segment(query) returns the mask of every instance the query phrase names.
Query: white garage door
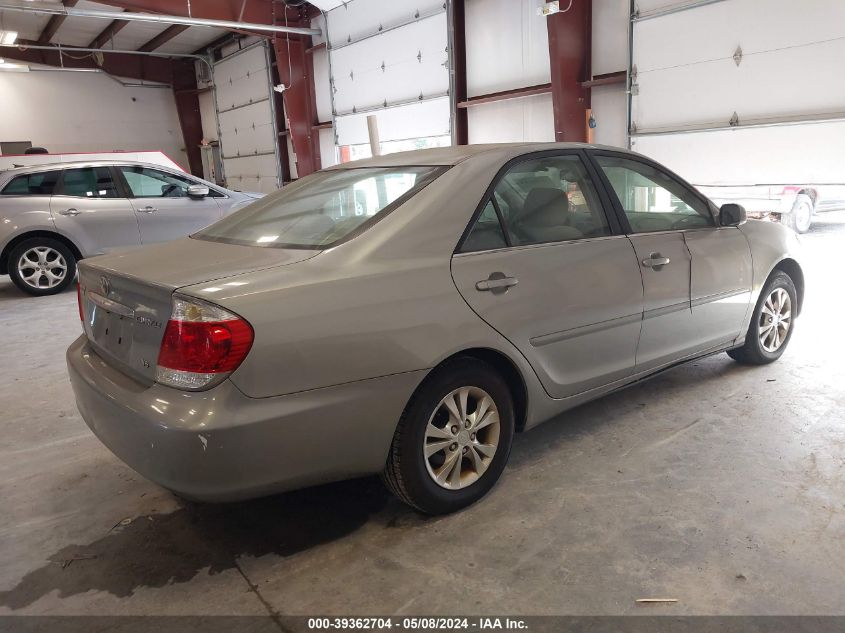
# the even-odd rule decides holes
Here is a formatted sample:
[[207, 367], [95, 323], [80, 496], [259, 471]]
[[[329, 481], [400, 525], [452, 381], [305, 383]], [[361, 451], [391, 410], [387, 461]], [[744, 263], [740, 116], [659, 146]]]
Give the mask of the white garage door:
[[387, 4], [381, 0], [351, 0], [327, 12], [328, 31], [337, 141], [340, 146], [368, 143], [367, 114], [376, 114], [378, 121], [381, 142], [424, 137], [440, 137], [449, 135], [451, 127], [450, 115], [447, 18], [443, 0], [395, 0]]
[[276, 126], [268, 61], [268, 50], [264, 41], [233, 54], [214, 64], [213, 71], [220, 130], [224, 176], [228, 187], [237, 190], [269, 193], [275, 191], [280, 185], [280, 174]]
[[839, 183], [845, 181], [845, 159], [841, 150], [845, 142], [845, 83], [840, 80], [845, 52], [845, 3], [828, 0], [729, 0], [698, 2], [691, 9], [689, 0], [671, 3], [664, 0], [637, 0], [638, 17], [633, 24], [632, 148], [665, 163], [693, 182], [700, 185], [739, 184]]

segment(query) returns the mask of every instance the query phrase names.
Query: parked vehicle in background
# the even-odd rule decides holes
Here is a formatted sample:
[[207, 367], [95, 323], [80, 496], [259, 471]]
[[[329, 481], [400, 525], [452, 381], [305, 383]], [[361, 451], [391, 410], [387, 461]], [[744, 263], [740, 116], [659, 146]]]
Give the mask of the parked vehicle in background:
[[215, 501], [239, 499], [378, 472], [396, 496], [426, 513], [448, 513], [470, 504], [490, 490], [505, 468], [514, 435], [580, 404], [696, 357], [726, 351], [739, 362], [759, 365], [777, 360], [789, 344], [805, 289], [796, 234], [778, 225], [746, 220], [743, 208], [732, 203], [718, 209], [689, 184], [642, 155], [611, 148], [574, 144], [511, 144], [488, 146], [462, 146], [388, 155], [330, 168], [304, 178], [185, 239], [81, 263], [79, 297], [83, 333], [66, 354], [79, 411], [93, 432], [119, 457], [142, 474], [187, 498]]
[[48, 164], [0, 171], [0, 274], [8, 274], [17, 287], [31, 295], [49, 295], [63, 291], [75, 278], [77, 260], [121, 248], [161, 242], [186, 236], [212, 223], [261, 196], [228, 190], [175, 169], [144, 163], [111, 160]]
[[799, 233], [806, 233], [810, 228], [817, 213], [845, 209], [845, 185], [735, 185], [715, 186], [698, 186], [701, 192], [719, 205], [734, 203], [742, 205], [746, 210], [749, 218], [767, 220], [781, 223]]

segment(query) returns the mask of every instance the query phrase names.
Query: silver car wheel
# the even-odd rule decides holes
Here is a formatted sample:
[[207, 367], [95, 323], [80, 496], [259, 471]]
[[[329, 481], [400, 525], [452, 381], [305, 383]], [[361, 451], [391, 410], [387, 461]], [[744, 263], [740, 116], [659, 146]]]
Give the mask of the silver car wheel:
[[67, 263], [61, 253], [51, 247], [41, 246], [32, 248], [23, 253], [18, 261], [17, 268], [20, 278], [28, 285], [37, 289], [46, 289], [53, 288], [61, 283], [66, 277], [68, 268]]
[[499, 412], [492, 397], [483, 389], [467, 386], [456, 389], [444, 397], [436, 407], [427, 424], [424, 441], [423, 452], [429, 476], [441, 487], [452, 490], [465, 488], [476, 482], [484, 473], [492, 462], [499, 444], [500, 432]]
[[762, 347], [766, 352], [774, 353], [782, 346], [786, 339], [792, 321], [791, 308], [791, 300], [788, 293], [782, 288], [775, 288], [766, 300], [762, 308], [758, 325], [759, 339]]
[[812, 221], [812, 206], [808, 201], [803, 200], [794, 208], [796, 230], [801, 233], [807, 232], [810, 228]]

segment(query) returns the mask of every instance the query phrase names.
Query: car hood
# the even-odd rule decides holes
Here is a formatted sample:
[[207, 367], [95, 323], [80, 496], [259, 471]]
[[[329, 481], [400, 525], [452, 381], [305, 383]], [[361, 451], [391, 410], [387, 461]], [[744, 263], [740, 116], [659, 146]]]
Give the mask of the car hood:
[[172, 290], [182, 287], [280, 266], [289, 265], [315, 257], [321, 251], [301, 249], [289, 249], [236, 245], [190, 238], [178, 240], [104, 255], [85, 260], [82, 267], [95, 269]]

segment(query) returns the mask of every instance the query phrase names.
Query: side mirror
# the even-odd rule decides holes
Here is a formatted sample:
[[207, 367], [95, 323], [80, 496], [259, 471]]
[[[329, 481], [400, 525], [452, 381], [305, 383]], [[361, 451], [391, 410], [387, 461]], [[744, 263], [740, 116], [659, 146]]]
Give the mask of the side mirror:
[[194, 185], [189, 185], [187, 192], [188, 196], [192, 198], [204, 198], [210, 195], [210, 191], [209, 187], [199, 184]]
[[745, 208], [741, 205], [733, 203], [728, 203], [720, 206], [719, 217], [720, 226], [738, 226], [744, 224], [746, 221], [747, 217]]

